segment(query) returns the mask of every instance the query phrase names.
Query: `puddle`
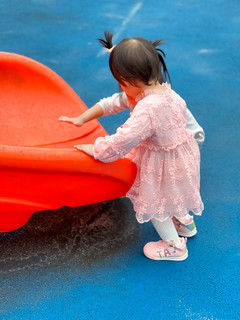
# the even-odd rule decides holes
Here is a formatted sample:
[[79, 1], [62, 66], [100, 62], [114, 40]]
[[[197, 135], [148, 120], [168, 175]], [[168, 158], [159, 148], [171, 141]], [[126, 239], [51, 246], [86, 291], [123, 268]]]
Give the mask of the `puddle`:
[[42, 212], [36, 212], [25, 226], [18, 230], [12, 232], [0, 234], [0, 274], [8, 274], [12, 272], [19, 272], [35, 268], [60, 265], [65, 266], [70, 266], [75, 265], [80, 267], [106, 257], [122, 250], [127, 246], [131, 245], [138, 240], [138, 224], [135, 218], [131, 203], [128, 199], [123, 198], [113, 200], [91, 205], [76, 208], [62, 207], [61, 209]]

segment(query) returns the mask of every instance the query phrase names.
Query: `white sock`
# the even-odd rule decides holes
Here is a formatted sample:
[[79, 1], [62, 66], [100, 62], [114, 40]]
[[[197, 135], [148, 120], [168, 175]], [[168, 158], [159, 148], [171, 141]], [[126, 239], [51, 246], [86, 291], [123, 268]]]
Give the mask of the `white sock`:
[[180, 240], [180, 239], [177, 232], [173, 222], [171, 218], [169, 218], [169, 219], [163, 222], [160, 221], [156, 219], [152, 219], [151, 221], [154, 227], [161, 238], [163, 240], [169, 242], [174, 242], [175, 244], [179, 242]]

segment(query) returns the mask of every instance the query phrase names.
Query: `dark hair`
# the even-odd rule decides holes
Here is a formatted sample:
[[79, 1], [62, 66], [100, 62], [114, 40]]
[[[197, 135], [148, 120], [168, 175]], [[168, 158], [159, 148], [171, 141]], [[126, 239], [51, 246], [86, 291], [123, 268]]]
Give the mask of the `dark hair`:
[[[163, 44], [161, 39], [154, 42], [149, 41], [143, 38], [136, 37], [134, 38], [126, 38], [114, 47], [110, 54], [109, 63], [110, 69], [116, 80], [120, 83], [126, 81], [136, 86], [136, 80], [141, 80], [144, 84], [149, 85], [151, 81], [158, 81], [162, 84], [168, 80], [172, 83], [164, 60], [165, 54], [162, 50], [156, 47]], [[101, 45], [110, 50], [113, 46], [112, 39], [114, 35], [106, 31], [105, 33], [105, 39], [98, 39]]]

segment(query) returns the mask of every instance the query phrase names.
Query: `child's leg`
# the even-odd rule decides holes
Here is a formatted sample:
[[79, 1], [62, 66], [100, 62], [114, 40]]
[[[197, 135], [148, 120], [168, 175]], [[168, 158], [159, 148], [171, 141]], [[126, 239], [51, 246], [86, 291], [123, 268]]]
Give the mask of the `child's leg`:
[[193, 217], [187, 213], [184, 217], [180, 218], [173, 217], [172, 220], [178, 233], [178, 235], [190, 238], [191, 237], [193, 237], [197, 232], [196, 226], [193, 220]]
[[170, 218], [163, 222], [162, 222], [158, 220], [154, 219], [151, 220], [152, 223], [157, 232], [163, 241], [170, 242], [178, 243], [180, 239], [177, 232], [173, 222], [171, 218]]

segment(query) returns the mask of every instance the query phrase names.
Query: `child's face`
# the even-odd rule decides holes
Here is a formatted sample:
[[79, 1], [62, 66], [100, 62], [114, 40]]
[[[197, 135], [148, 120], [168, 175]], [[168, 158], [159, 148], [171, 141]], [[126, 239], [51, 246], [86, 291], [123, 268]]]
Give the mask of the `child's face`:
[[144, 88], [141, 86], [135, 86], [125, 81], [124, 84], [120, 84], [121, 86], [121, 87], [126, 94], [128, 100], [130, 104], [135, 106], [136, 105], [136, 101], [135, 100], [138, 95], [144, 91]]

